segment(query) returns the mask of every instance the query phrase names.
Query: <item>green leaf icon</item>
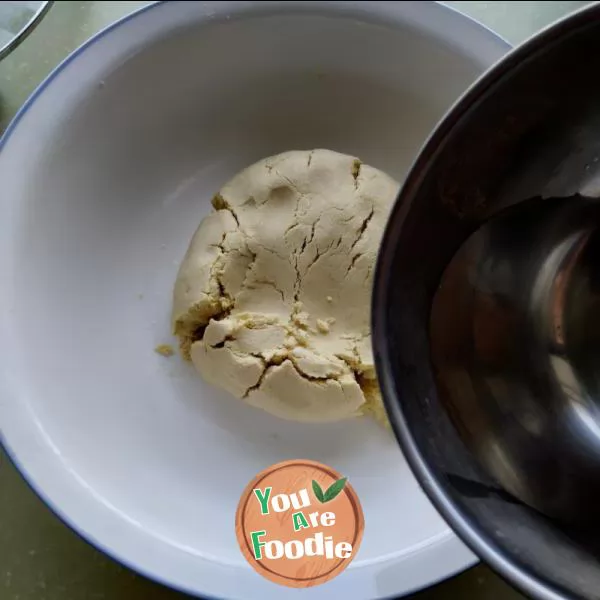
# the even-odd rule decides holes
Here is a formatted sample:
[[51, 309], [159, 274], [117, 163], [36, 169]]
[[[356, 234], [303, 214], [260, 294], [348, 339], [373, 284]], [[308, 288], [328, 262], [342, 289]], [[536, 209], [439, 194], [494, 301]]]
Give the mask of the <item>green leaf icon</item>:
[[312, 479], [312, 485], [313, 491], [315, 495], [319, 502], [324, 503], [328, 502], [332, 500], [340, 494], [344, 487], [347, 480], [347, 478], [345, 477], [335, 481], [324, 493], [318, 482]]
[[338, 496], [343, 489], [348, 478], [344, 477], [336, 481], [326, 490], [324, 494], [324, 498], [323, 502], [328, 502], [332, 500]]
[[316, 497], [321, 503], [325, 503], [324, 494], [322, 488], [320, 487], [319, 483], [314, 480], [312, 480], [312, 488], [314, 493]]

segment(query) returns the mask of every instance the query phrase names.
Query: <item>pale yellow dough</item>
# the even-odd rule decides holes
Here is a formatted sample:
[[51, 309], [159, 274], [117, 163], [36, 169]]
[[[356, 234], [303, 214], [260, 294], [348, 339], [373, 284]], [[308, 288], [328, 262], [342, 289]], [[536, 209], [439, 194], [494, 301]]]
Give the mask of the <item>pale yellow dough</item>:
[[352, 157], [326, 150], [290, 151], [256, 163], [235, 176], [213, 199], [214, 211], [203, 220], [195, 234], [179, 270], [174, 290], [173, 325], [184, 355], [191, 360], [204, 379], [251, 404], [284, 419], [311, 422], [335, 421], [370, 413], [387, 422], [375, 376], [370, 336], [370, 303], [374, 265], [385, 222], [400, 185], [392, 178]]

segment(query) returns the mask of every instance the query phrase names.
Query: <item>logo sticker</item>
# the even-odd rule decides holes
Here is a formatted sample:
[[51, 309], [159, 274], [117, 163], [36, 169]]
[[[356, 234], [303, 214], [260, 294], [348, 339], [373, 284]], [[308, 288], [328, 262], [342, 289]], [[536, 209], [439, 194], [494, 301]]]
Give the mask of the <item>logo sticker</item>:
[[348, 566], [358, 551], [364, 531], [364, 518], [359, 500], [349, 481], [330, 467], [317, 462], [306, 460], [292, 460], [276, 464], [258, 474], [243, 492], [236, 514], [236, 534], [242, 553], [255, 570], [270, 581], [291, 587], [302, 588], [318, 585], [334, 578]]

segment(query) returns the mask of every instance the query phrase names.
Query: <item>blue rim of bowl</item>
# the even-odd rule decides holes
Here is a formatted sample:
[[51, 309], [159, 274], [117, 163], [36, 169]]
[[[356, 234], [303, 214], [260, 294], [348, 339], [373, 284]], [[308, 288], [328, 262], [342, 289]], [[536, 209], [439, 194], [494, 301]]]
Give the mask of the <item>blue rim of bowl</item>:
[[[106, 556], [117, 564], [121, 565], [151, 581], [178, 592], [200, 600], [224, 600], [215, 596], [206, 595], [167, 580], [115, 554], [92, 536], [84, 532], [64, 514], [60, 508], [47, 498], [43, 490], [39, 489], [5, 439], [0, 426], [0, 445], [10, 461], [32, 492], [38, 497], [50, 512], [83, 541]], [[133, 19], [167, 2], [169, 0], [158, 0], [146, 6], [141, 7], [115, 21], [99, 31], [74, 50], [54, 68], [34, 90], [14, 116], [0, 137], [0, 153], [25, 114], [56, 76], [89, 47], [114, 30]], [[432, 2], [444, 10], [461, 17], [466, 21], [486, 32], [508, 51], [512, 48], [511, 44], [498, 34], [475, 19], [452, 7], [439, 2]], [[412, 594], [454, 578], [475, 566], [475, 562], [450, 575], [436, 580], [407, 592]], [[50, 8], [51, 1], [44, 9], [38, 19]], [[398, 599], [398, 595], [388, 596], [388, 600]], [[400, 439], [396, 432], [396, 438]]]
[[467, 89], [436, 126], [412, 166], [391, 212], [385, 229], [375, 271], [372, 302], [372, 341], [377, 373], [386, 409], [396, 438], [413, 473], [429, 499], [459, 538], [486, 564], [509, 584], [528, 596], [537, 600], [571, 600], [571, 596], [561, 593], [552, 585], [528, 573], [520, 567], [473, 525], [468, 517], [453, 502], [429, 467], [411, 431], [397, 397], [394, 368], [389, 359], [387, 318], [385, 306], [386, 289], [395, 283], [391, 280], [392, 245], [399, 236], [404, 209], [409, 212], [421, 183], [451, 134], [484, 96], [524, 61], [541, 52], [553, 42], [586, 27], [593, 18], [600, 18], [600, 3], [594, 3], [569, 14], [548, 26], [511, 51]]

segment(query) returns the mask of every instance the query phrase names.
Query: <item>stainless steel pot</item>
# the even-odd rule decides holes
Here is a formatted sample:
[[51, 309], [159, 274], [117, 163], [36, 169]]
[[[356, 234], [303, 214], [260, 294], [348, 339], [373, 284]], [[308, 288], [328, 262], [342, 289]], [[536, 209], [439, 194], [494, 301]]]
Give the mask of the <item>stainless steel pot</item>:
[[[600, 540], [595, 509], [600, 496], [600, 393], [600, 310], [592, 310], [599, 293], [600, 267], [597, 250], [600, 168], [600, 5], [593, 5], [547, 29], [505, 57], [462, 97], [429, 139], [405, 182], [385, 233], [377, 267], [373, 305], [373, 339], [379, 377], [394, 430], [422, 487], [453, 529], [484, 561], [524, 592], [539, 599], [600, 598]], [[589, 231], [584, 254], [570, 252], [581, 277], [566, 278], [563, 266], [550, 259], [556, 246], [547, 236], [585, 231]], [[535, 337], [541, 317], [558, 306], [558, 321], [568, 324], [567, 339]], [[555, 356], [564, 357], [580, 390], [570, 396], [549, 366]], [[554, 302], [552, 290], [557, 281], [569, 286], [570, 309]], [[447, 267], [468, 239], [475, 239], [458, 274]]]

